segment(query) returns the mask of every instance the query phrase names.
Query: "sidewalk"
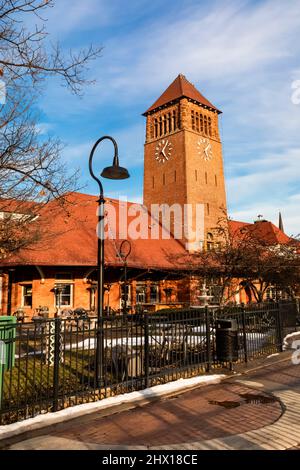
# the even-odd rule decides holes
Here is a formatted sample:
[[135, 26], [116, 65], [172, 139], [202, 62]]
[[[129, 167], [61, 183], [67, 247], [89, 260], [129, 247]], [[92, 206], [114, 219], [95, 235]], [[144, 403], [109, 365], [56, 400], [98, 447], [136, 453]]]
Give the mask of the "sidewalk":
[[104, 417], [96, 413], [41, 430], [39, 435], [35, 434], [29, 439], [6, 447], [10, 449], [79, 449], [196, 449], [288, 449], [300, 445], [300, 366], [292, 365], [290, 355], [285, 354], [272, 363], [247, 371], [240, 375], [233, 376], [218, 385], [211, 385], [193, 390], [131, 409], [126, 410]]

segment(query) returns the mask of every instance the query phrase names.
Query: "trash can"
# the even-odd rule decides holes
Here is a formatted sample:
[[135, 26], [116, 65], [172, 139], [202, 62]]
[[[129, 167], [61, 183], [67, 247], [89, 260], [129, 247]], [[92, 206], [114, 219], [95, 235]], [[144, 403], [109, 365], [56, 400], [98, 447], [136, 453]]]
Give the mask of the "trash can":
[[10, 370], [14, 366], [15, 358], [15, 347], [16, 329], [16, 325], [17, 319], [13, 316], [0, 316], [0, 335], [2, 359], [4, 360], [0, 361], [3, 363], [5, 370]]
[[16, 317], [10, 316], [0, 316], [0, 408], [1, 406], [3, 391], [3, 386], [4, 382], [3, 379], [5, 371], [10, 370], [14, 366], [15, 360], [15, 349], [16, 327]]
[[217, 360], [221, 362], [236, 362], [238, 359], [238, 348], [239, 350], [238, 341], [238, 331], [237, 324], [236, 320], [230, 319], [221, 319], [216, 321], [216, 350]]

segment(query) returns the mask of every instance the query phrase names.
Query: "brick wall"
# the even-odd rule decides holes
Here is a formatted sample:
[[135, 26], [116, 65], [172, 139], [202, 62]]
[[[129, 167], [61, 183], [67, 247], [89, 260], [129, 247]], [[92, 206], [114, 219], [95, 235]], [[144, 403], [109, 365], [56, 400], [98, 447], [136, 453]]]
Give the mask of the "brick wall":
[[[145, 152], [144, 157], [144, 203], [150, 210], [151, 204], [178, 204], [182, 206], [188, 203], [193, 205], [204, 204], [204, 238], [217, 226], [218, 222], [226, 213], [226, 201], [224, 171], [223, 166], [222, 146], [219, 135], [218, 120], [218, 114], [202, 107], [184, 98], [178, 103], [157, 111], [147, 116]], [[153, 122], [169, 111], [171, 113], [175, 108], [178, 114], [178, 129], [156, 138], [153, 132]], [[211, 122], [211, 135], [207, 135], [204, 131], [193, 129], [192, 120], [192, 110]], [[170, 158], [163, 162], [157, 161], [156, 156], [157, 149], [163, 139], [172, 145]], [[200, 140], [204, 138], [212, 145], [212, 160], [205, 161], [201, 152]], [[196, 229], [195, 211], [190, 221], [192, 228]], [[188, 241], [183, 236], [183, 242]], [[173, 232], [175, 228], [171, 227]]]

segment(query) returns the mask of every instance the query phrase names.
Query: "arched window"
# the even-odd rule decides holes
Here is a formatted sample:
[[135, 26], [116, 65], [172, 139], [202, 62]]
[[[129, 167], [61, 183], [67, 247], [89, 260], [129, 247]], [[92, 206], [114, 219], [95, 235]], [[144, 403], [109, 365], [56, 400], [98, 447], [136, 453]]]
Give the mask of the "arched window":
[[212, 126], [211, 119], [209, 116], [208, 121], [208, 128], [209, 136], [212, 136]]
[[162, 128], [162, 118], [160, 115], [159, 120], [159, 137], [162, 136], [163, 129]]
[[200, 114], [200, 131], [202, 134], [204, 129], [203, 124], [203, 116], [204, 115]]
[[195, 114], [193, 110], [191, 112], [191, 121], [192, 129], [195, 130]]
[[158, 136], [158, 124], [157, 119], [154, 119], [154, 137], [157, 138]]
[[196, 129], [199, 133], [199, 115], [200, 114], [196, 113]]
[[168, 133], [171, 132], [172, 127], [171, 124], [171, 115], [169, 112], [167, 115], [167, 127]]
[[172, 118], [173, 130], [174, 132], [177, 128], [177, 117], [176, 113], [177, 114], [175, 110], [174, 110], [172, 114]]
[[204, 131], [205, 135], [208, 135], [208, 127], [207, 118], [208, 117], [204, 116]]
[[165, 114], [163, 117], [163, 133], [166, 134], [167, 134], [167, 119]]

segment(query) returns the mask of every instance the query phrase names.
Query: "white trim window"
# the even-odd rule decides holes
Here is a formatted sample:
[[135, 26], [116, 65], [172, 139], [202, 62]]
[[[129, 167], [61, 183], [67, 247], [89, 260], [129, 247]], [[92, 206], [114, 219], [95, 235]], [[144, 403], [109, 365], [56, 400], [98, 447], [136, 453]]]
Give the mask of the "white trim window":
[[26, 284], [22, 285], [22, 307], [27, 308], [32, 308], [32, 286], [33, 288], [32, 284]]
[[159, 285], [154, 283], [150, 285], [150, 302], [151, 304], [155, 304], [159, 303]]
[[58, 308], [72, 308], [73, 306], [73, 284], [69, 283], [70, 284], [63, 284], [57, 283], [55, 287], [55, 307]]
[[136, 304], [141, 304], [146, 303], [146, 284], [143, 282], [137, 282], [136, 287]]
[[74, 289], [72, 273], [68, 272], [60, 272], [55, 275], [56, 282], [54, 290], [54, 301], [55, 307], [59, 309], [62, 308], [73, 308]]

